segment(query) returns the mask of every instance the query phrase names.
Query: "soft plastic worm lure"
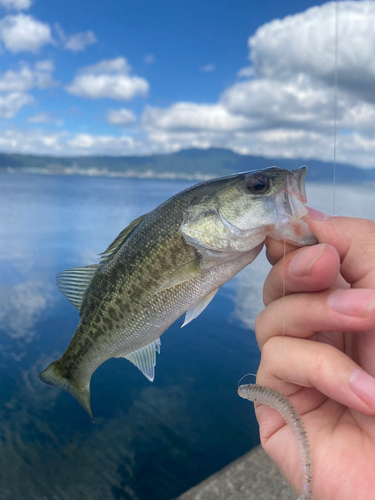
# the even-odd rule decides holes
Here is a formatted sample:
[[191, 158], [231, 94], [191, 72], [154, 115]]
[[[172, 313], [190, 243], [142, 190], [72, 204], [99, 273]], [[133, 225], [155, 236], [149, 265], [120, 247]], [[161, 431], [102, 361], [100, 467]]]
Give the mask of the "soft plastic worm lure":
[[289, 399], [281, 393], [273, 389], [263, 386], [255, 384], [249, 384], [247, 385], [241, 385], [238, 389], [238, 394], [243, 398], [256, 403], [264, 404], [278, 411], [290, 427], [297, 441], [304, 480], [303, 491], [298, 500], [313, 500], [312, 493], [312, 463], [310, 449], [306, 432], [301, 418], [293, 405]]

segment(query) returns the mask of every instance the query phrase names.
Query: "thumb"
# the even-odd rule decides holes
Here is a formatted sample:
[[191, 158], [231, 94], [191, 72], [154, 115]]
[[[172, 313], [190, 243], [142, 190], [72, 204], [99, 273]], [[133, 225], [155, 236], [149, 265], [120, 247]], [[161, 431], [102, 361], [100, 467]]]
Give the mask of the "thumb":
[[353, 288], [370, 288], [375, 289], [375, 223], [370, 220], [359, 218], [336, 216], [330, 216], [308, 206], [309, 212], [304, 219], [312, 232], [317, 238], [320, 243], [327, 243], [335, 247], [339, 254], [341, 262], [341, 274], [347, 282], [351, 284]]

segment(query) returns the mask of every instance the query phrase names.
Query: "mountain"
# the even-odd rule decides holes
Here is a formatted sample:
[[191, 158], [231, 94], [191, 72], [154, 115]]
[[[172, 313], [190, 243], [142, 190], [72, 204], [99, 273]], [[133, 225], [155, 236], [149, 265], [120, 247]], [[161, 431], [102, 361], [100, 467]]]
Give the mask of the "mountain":
[[[227, 149], [211, 148], [209, 149], [189, 149], [170, 154], [158, 154], [147, 156], [125, 156], [121, 157], [103, 156], [63, 157], [41, 156], [14, 154], [0, 154], [0, 170], [5, 169], [10, 172], [24, 171], [36, 173], [92, 175], [103, 175], [137, 177], [150, 177], [200, 179], [227, 175], [237, 172], [260, 169], [272, 166], [291, 169], [304, 165], [309, 166], [309, 180], [316, 181], [333, 182], [333, 164], [316, 160], [273, 158], [267, 158], [259, 156], [241, 155]], [[336, 182], [340, 183], [359, 182], [375, 182], [375, 169], [362, 169], [351, 165], [338, 163], [336, 167]]]

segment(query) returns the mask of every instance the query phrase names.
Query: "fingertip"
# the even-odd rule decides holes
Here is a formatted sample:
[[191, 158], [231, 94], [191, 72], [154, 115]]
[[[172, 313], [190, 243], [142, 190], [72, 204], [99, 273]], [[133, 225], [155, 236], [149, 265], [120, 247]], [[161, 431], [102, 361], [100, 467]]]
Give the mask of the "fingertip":
[[302, 218], [305, 220], [322, 221], [326, 220], [332, 216], [320, 210], [307, 206], [308, 214]]

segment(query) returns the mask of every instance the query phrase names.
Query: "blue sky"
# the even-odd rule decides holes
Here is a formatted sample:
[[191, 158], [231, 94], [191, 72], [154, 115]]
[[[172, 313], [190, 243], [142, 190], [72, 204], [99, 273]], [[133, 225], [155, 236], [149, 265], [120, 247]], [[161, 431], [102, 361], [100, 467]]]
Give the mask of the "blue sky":
[[[332, 160], [334, 92], [334, 56], [335, 4], [309, 1], [191, 0], [143, 0], [93, 1], [0, 0], [0, 151], [58, 155], [83, 155], [87, 154], [136, 155], [177, 151], [189, 147], [226, 147], [241, 153]], [[366, 167], [375, 166], [375, 33], [375, 1], [347, 1], [339, 4], [338, 120], [338, 159]]]

